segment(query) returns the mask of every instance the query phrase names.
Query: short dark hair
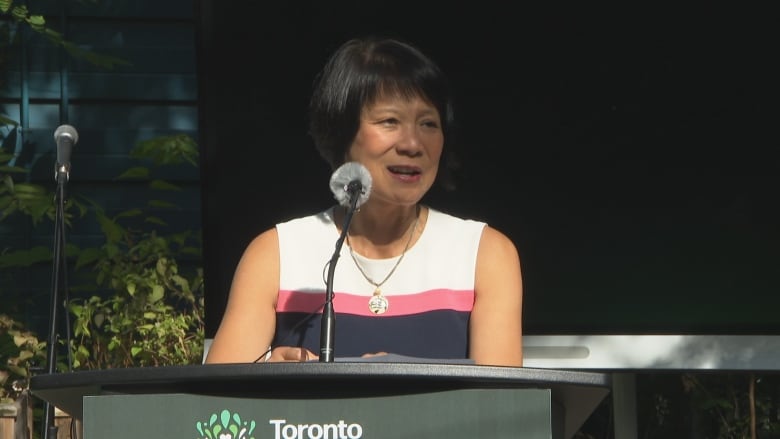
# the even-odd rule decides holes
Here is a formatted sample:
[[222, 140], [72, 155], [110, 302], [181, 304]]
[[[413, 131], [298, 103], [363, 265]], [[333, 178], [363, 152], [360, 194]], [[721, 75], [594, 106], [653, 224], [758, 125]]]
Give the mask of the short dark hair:
[[452, 98], [447, 79], [436, 63], [414, 46], [406, 42], [391, 38], [366, 37], [361, 39], [351, 39], [340, 46], [331, 56], [315, 80], [314, 88], [309, 107], [309, 132], [319, 153], [334, 170], [344, 163], [348, 149], [358, 131], [362, 109], [387, 92], [409, 97], [419, 96], [433, 104], [440, 114], [445, 143], [442, 153], [437, 181], [446, 189], [454, 189], [453, 171], [459, 166], [453, 150], [455, 143], [455, 127]]

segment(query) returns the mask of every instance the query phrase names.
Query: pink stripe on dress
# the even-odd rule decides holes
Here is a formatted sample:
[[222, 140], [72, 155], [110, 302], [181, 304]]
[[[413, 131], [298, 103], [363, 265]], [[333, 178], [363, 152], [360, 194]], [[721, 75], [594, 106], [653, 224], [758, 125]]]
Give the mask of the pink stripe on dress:
[[[344, 313], [363, 316], [384, 317], [412, 315], [435, 310], [449, 310], [469, 312], [473, 309], [474, 295], [473, 290], [436, 289], [414, 294], [385, 296], [390, 304], [385, 314], [377, 315], [369, 310], [368, 303], [370, 297], [344, 293], [334, 293], [334, 308], [337, 313]], [[276, 312], [294, 312], [311, 313], [321, 311], [324, 301], [324, 293], [306, 293], [282, 290], [278, 292]]]

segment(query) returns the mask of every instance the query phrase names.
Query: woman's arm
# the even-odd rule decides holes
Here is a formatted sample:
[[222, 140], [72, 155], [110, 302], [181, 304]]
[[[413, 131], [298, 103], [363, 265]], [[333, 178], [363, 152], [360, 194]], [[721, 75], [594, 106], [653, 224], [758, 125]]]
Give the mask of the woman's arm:
[[276, 321], [275, 310], [279, 286], [279, 258], [278, 237], [275, 229], [271, 229], [256, 237], [246, 248], [235, 271], [225, 312], [207, 356], [205, 363], [245, 363], [265, 360], [263, 356], [269, 348], [274, 335]]
[[516, 247], [508, 237], [487, 225], [483, 232], [478, 251], [475, 284], [475, 302], [470, 321], [470, 357], [478, 364], [487, 365], [522, 366], [522, 279], [520, 261]]

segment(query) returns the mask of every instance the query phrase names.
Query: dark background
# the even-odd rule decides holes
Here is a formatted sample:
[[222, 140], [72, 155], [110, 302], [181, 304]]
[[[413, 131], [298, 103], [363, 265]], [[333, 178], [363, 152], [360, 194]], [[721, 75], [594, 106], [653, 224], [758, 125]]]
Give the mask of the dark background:
[[370, 33], [401, 37], [415, 43], [439, 63], [452, 79], [464, 153], [458, 191], [452, 194], [432, 193], [429, 202], [439, 209], [485, 221], [506, 233], [517, 244], [523, 263], [525, 291], [524, 325], [526, 334], [585, 333], [780, 333], [778, 171], [775, 98], [777, 44], [776, 27], [767, 11], [742, 9], [597, 9], [535, 10], [493, 0], [468, 4], [409, 2], [296, 2], [292, 4], [203, 0], [199, 1], [199, 82], [207, 336], [213, 336], [222, 314], [233, 271], [244, 248], [255, 235], [285, 219], [318, 211], [333, 203], [327, 184], [330, 172], [306, 135], [306, 109], [313, 79], [329, 54], [345, 39]]

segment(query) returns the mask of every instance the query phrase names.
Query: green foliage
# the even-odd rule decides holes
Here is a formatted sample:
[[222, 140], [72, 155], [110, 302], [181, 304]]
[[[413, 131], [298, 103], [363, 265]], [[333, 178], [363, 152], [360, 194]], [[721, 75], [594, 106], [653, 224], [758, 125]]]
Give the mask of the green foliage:
[[[193, 292], [193, 286], [199, 288], [202, 283], [202, 276], [200, 272], [190, 280], [178, 274], [178, 268], [175, 261], [158, 256], [159, 249], [147, 248], [139, 251], [139, 247], [134, 247], [134, 255], [115, 253], [113, 257], [99, 262], [99, 277], [103, 284], [109, 284], [120, 294], [104, 297], [97, 295], [70, 303], [69, 308], [75, 317], [74, 326], [75, 339], [73, 343], [74, 368], [81, 369], [152, 366], [199, 363], [203, 350], [203, 297]], [[134, 261], [134, 256], [147, 262]], [[143, 247], [149, 243], [142, 242], [139, 246]], [[165, 247], [165, 243], [159, 242], [160, 247]]]
[[45, 31], [45, 20], [43, 16], [39, 15], [34, 15], [29, 12], [25, 4], [20, 4], [14, 5], [12, 0], [0, 0], [0, 12], [4, 15], [10, 15], [13, 19], [15, 21], [19, 23], [25, 23], [35, 30], [39, 32]]
[[[18, 25], [25, 25], [40, 35], [46, 38], [52, 45], [62, 47], [67, 53], [75, 58], [82, 59], [94, 65], [102, 68], [109, 69], [119, 66], [126, 66], [131, 64], [123, 59], [103, 54], [99, 54], [91, 50], [82, 47], [74, 43], [63, 38], [62, 34], [47, 26], [45, 18], [41, 15], [31, 13], [25, 4], [18, 2], [14, 5], [14, 0], [0, 0], [0, 16], [5, 16], [10, 17], [12, 22]], [[6, 37], [11, 34], [6, 33]]]
[[770, 373], [715, 371], [700, 372], [652, 373], [639, 375], [638, 385], [638, 407], [640, 438], [690, 437], [718, 439], [771, 438], [780, 437], [780, 392], [780, 376]]
[[[203, 273], [199, 267], [181, 270], [179, 261], [184, 257], [198, 264], [201, 255], [200, 232], [190, 231], [163, 234], [167, 224], [152, 213], [164, 209], [177, 209], [176, 204], [163, 200], [150, 200], [146, 205], [134, 207], [110, 216], [100, 204], [82, 197], [73, 192], [66, 208], [68, 223], [88, 219], [96, 220], [103, 235], [100, 245], [82, 248], [68, 243], [65, 253], [70, 261], [69, 290], [74, 297], [66, 307], [73, 317], [72, 339], [68, 342], [74, 369], [96, 369], [201, 363], [205, 325], [203, 319]], [[14, 176], [23, 175], [26, 170], [7, 166], [0, 166], [0, 176], [4, 183], [0, 188], [0, 221], [17, 214], [25, 215], [37, 223], [46, 218], [55, 219], [54, 194], [45, 187], [15, 182]], [[131, 153], [132, 157], [155, 165], [197, 165], [197, 147], [194, 141], [184, 136], [170, 136], [139, 143]], [[28, 267], [40, 263], [51, 262], [51, 250], [43, 248], [0, 251], [0, 268]], [[159, 191], [180, 190], [176, 185], [153, 178], [153, 168], [138, 166], [121, 174], [117, 180], [130, 178], [147, 182], [150, 195]], [[7, 164], [12, 156], [0, 153], [0, 164]], [[60, 361], [59, 370], [70, 367]]]
[[196, 167], [198, 166], [198, 155], [199, 151], [197, 145], [192, 138], [186, 135], [179, 134], [171, 136], [164, 136], [140, 142], [131, 153], [131, 156], [137, 158], [147, 158], [152, 160], [155, 165], [166, 165], [188, 163]]
[[[188, 231], [167, 235], [158, 234], [158, 229], [164, 229], [166, 223], [150, 213], [153, 209], [176, 208], [175, 204], [151, 199], [146, 206], [130, 209], [109, 217], [102, 207], [92, 201], [90, 210], [100, 225], [104, 238], [103, 246], [76, 250], [76, 270], [88, 269], [91, 276], [73, 291], [92, 293], [72, 301], [68, 308], [75, 318], [71, 348], [75, 369], [91, 369], [150, 366], [199, 363], [202, 359], [204, 334], [203, 277], [200, 267], [181, 274], [178, 261], [183, 257], [194, 256], [196, 260], [201, 256], [200, 233]], [[132, 157], [168, 164], [197, 163], [197, 148], [182, 150], [180, 136], [174, 136], [172, 141], [141, 142], [131, 153]], [[162, 185], [151, 177], [152, 169], [138, 167], [129, 174], [147, 180], [150, 193], [161, 189], [180, 189], [168, 183]], [[158, 160], [159, 155], [168, 157], [163, 163]], [[151, 150], [147, 147], [150, 143], [155, 147]], [[127, 171], [119, 178], [127, 178]], [[190, 138], [189, 145], [196, 145]]]
[[31, 375], [31, 369], [45, 363], [46, 357], [46, 343], [41, 341], [32, 333], [24, 329], [24, 325], [5, 314], [0, 314], [0, 403], [13, 402], [28, 386], [28, 380]]
[[54, 206], [51, 201], [50, 195], [43, 186], [15, 181], [12, 176], [28, 172], [26, 169], [7, 165], [14, 156], [0, 149], [0, 222], [18, 211], [31, 217], [36, 224], [44, 217], [54, 218]]
[[18, 124], [17, 122], [1, 114], [0, 115], [0, 126], [8, 126], [8, 125], [16, 127]]
[[[0, 222], [16, 212], [21, 213], [32, 219], [34, 225], [38, 225], [43, 219], [55, 220], [55, 206], [53, 202], [54, 195], [48, 188], [38, 184], [14, 181], [14, 176], [28, 173], [28, 169], [7, 165], [14, 156], [0, 149]], [[66, 224], [70, 224], [75, 216], [83, 217], [86, 213], [86, 208], [83, 203], [69, 200], [65, 216]]]
[[695, 407], [707, 416], [701, 417], [709, 422], [702, 422], [701, 430], [707, 432], [709, 437], [723, 439], [751, 437], [751, 430], [754, 426], [760, 437], [777, 437], [780, 432], [780, 420], [777, 416], [780, 405], [776, 394], [777, 382], [762, 389], [762, 382], [771, 383], [771, 379], [757, 378], [754, 373], [744, 374], [698, 374], [688, 373], [682, 375], [682, 385]]

